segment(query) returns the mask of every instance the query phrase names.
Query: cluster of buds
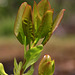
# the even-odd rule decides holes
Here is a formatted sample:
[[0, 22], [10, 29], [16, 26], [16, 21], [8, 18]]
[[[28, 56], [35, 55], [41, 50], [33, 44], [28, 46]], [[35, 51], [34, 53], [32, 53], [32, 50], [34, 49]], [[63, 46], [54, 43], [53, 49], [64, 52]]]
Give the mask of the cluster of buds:
[[48, 0], [41, 0], [37, 5], [35, 1], [34, 0], [33, 11], [31, 7], [31, 6], [26, 3], [27, 2], [22, 3], [22, 4], [19, 9], [16, 19], [14, 28], [14, 32], [16, 36], [22, 45], [23, 43], [24, 45], [24, 39], [26, 35], [27, 43], [28, 45], [30, 42], [34, 42], [40, 40], [38, 39], [44, 38], [42, 42], [43, 45], [45, 45], [51, 36], [52, 34], [58, 26], [63, 16], [65, 9], [62, 9], [55, 19], [53, 21], [53, 15], [54, 9], [51, 9], [51, 8], [50, 4]]
[[[62, 19], [65, 9], [62, 9], [53, 21], [53, 17], [54, 9], [52, 9], [48, 0], [41, 0], [37, 5], [35, 1], [34, 0], [33, 11], [30, 5], [28, 4], [27, 3], [27, 2], [22, 3], [19, 9], [16, 19], [14, 28], [14, 32], [17, 38], [21, 44], [28, 45], [29, 43], [29, 47], [32, 42], [32, 46], [29, 48], [31, 48], [35, 46], [39, 40], [43, 38], [43, 40], [41, 44], [44, 46], [48, 41], [50, 38], [52, 34], [56, 29], [60, 23]], [[53, 75], [54, 71], [54, 60], [51, 60], [51, 57], [49, 55], [45, 55], [41, 61], [39, 65], [39, 67], [38, 71], [39, 75]], [[36, 52], [36, 49], [35, 50]]]

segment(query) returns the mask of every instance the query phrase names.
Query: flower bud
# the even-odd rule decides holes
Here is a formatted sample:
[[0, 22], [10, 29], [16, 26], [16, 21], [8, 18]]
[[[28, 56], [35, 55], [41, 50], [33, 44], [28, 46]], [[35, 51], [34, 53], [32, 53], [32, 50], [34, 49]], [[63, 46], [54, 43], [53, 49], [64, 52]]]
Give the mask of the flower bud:
[[53, 75], [54, 71], [54, 60], [51, 60], [51, 57], [49, 55], [45, 55], [42, 59], [39, 65], [38, 71], [39, 75]]

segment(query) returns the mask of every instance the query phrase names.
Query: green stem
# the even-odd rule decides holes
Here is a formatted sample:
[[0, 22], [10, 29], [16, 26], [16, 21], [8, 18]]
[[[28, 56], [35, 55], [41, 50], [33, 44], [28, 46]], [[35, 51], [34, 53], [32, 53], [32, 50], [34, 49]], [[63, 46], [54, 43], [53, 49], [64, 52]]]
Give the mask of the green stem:
[[23, 67], [26, 62], [26, 60], [24, 60], [20, 71], [20, 75], [22, 75], [24, 71]]
[[40, 38], [36, 38], [34, 42], [32, 43], [31, 48], [32, 48], [38, 43], [39, 39]]
[[24, 60], [20, 71], [20, 75], [22, 75], [22, 74], [24, 71], [23, 67], [26, 61], [25, 57], [26, 53], [26, 37], [25, 35], [24, 42]]
[[24, 44], [24, 58], [25, 60], [26, 50], [26, 37], [25, 35]]
[[31, 41], [29, 44], [29, 50], [31, 47]]

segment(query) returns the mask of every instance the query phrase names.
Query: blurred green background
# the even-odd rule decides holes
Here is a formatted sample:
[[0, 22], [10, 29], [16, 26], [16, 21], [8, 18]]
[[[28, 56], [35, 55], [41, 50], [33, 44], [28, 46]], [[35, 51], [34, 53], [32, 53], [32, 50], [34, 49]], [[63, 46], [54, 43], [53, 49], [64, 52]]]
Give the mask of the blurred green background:
[[[31, 0], [0, 0], [0, 37], [5, 36], [3, 37], [8, 36], [12, 36], [13, 34], [14, 23], [15, 19], [18, 9], [22, 2], [26, 1], [27, 3], [28, 1], [28, 5], [29, 3], [32, 7], [33, 6], [34, 0], [29, 1]], [[74, 34], [75, 32], [75, 21], [74, 23], [75, 17], [75, 0], [67, 0], [69, 1], [65, 0], [67, 1], [63, 0], [49, 0], [52, 8], [54, 8], [54, 17], [57, 15], [62, 8], [66, 9], [63, 20], [62, 21], [61, 25], [63, 28], [65, 32], [65, 33], [70, 34]], [[36, 4], [37, 3], [41, 0], [36, 0]]]
[[[64, 16], [59, 26], [47, 44], [45, 45], [44, 50], [42, 53], [41, 57], [37, 63], [35, 64], [35, 68], [37, 69], [37, 66], [40, 60], [43, 56], [44, 54], [48, 54], [51, 55], [52, 59], [55, 59], [56, 64], [55, 73], [54, 75], [75, 75], [75, 0], [49, 0], [50, 4], [51, 4], [51, 8], [54, 9], [54, 19], [58, 13], [59, 13], [62, 8], [66, 9], [65, 14], [64, 12]], [[34, 0], [0, 0], [0, 62], [4, 62], [3, 63], [5, 67], [6, 72], [10, 75], [12, 72], [13, 74], [13, 61], [14, 57], [16, 57], [18, 61], [23, 60], [23, 47], [17, 40], [14, 35], [14, 24], [17, 13], [18, 10], [20, 5], [21, 5], [21, 3], [25, 2], [25, 1], [33, 7]], [[37, 75], [37, 70], [36, 70], [35, 70], [34, 74]], [[35, 0], [37, 4], [40, 0]]]

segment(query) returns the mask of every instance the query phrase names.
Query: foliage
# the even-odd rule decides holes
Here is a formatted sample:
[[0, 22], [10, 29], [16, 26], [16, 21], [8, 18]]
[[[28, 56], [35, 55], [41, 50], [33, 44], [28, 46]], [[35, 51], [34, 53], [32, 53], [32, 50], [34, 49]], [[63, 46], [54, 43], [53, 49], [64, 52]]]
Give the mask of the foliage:
[[7, 75], [9, 74], [5, 73], [4, 68], [2, 63], [0, 63], [0, 75]]
[[[24, 44], [24, 60], [23, 62], [19, 62], [19, 65], [16, 60], [15, 58], [14, 60], [14, 75], [32, 75], [34, 71], [34, 67], [33, 67], [35, 62], [39, 59], [42, 49], [43, 51], [43, 46], [47, 43], [52, 34], [58, 26], [63, 16], [65, 9], [62, 9], [58, 15], [55, 19], [54, 21], [53, 18], [53, 14], [54, 10], [52, 9], [51, 8], [50, 4], [48, 0], [42, 0], [38, 3], [40, 4], [36, 4], [35, 0], [34, 2], [33, 11], [30, 5], [28, 4], [27, 3], [27, 2], [22, 3], [18, 11], [18, 12], [15, 22], [14, 28], [14, 32], [16, 37], [23, 46]], [[52, 61], [49, 55], [45, 55], [41, 62], [40, 61], [39, 68], [39, 75], [53, 75], [54, 71], [54, 60]], [[42, 45], [40, 45], [36, 46], [36, 45], [40, 39], [42, 39], [43, 37]], [[29, 68], [30, 66], [30, 70], [26, 72], [27, 68]], [[29, 45], [29, 49], [25, 48], [28, 46], [26, 45]]]
[[0, 36], [12, 36], [13, 35], [13, 31], [14, 25], [13, 27], [14, 21], [14, 15], [11, 19], [11, 17], [2, 18], [0, 21], [0, 26], [1, 24], [0, 31]]

